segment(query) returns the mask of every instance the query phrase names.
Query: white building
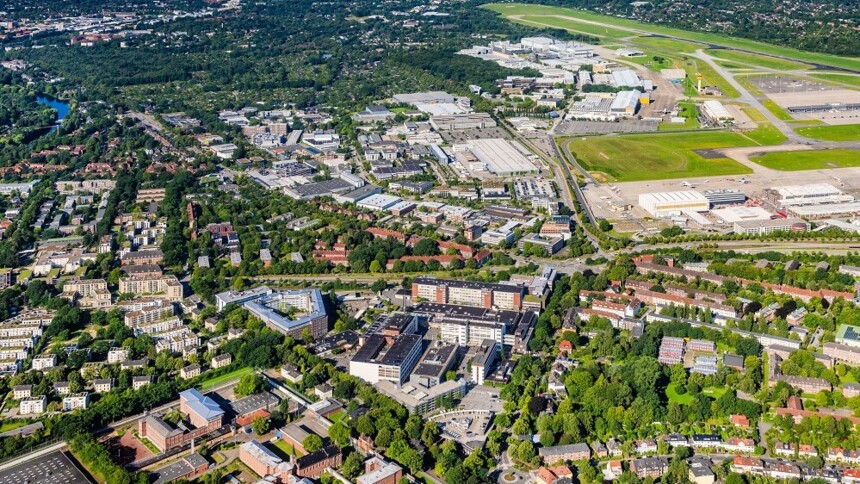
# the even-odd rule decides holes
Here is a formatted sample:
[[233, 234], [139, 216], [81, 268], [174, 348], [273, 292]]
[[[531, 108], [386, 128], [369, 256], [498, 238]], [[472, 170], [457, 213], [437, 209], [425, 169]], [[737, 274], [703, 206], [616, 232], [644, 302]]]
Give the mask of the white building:
[[718, 124], [721, 124], [734, 121], [734, 117], [721, 102], [714, 100], [707, 100], [702, 103], [702, 113], [711, 121]]
[[129, 348], [114, 347], [109, 350], [107, 357], [107, 363], [112, 364], [120, 363], [127, 360], [129, 356]]
[[471, 371], [472, 381], [477, 385], [483, 385], [485, 377], [488, 375], [496, 359], [498, 352], [498, 346], [496, 340], [490, 339], [485, 339], [478, 348], [476, 354], [472, 360]]
[[69, 411], [74, 410], [79, 408], [86, 409], [89, 403], [89, 392], [81, 392], [83, 393], [74, 394], [67, 396], [63, 399], [63, 411]]
[[40, 395], [42, 396], [31, 397], [21, 400], [19, 408], [19, 412], [21, 415], [36, 414], [40, 414], [45, 412], [47, 403], [47, 399], [45, 395]]
[[400, 334], [389, 344], [383, 335], [371, 335], [357, 352], [350, 362], [349, 371], [351, 375], [361, 378], [369, 383], [374, 384], [380, 381], [391, 381], [398, 385], [406, 381], [410, 372], [421, 356], [422, 348], [422, 336], [413, 334]]
[[44, 370], [52, 368], [56, 366], [57, 362], [57, 356], [52, 354], [46, 356], [34, 357], [32, 361], [32, 369], [37, 370]]
[[696, 191], [690, 190], [686, 191], [645, 193], [639, 195], [639, 205], [651, 215], [658, 218], [677, 216], [685, 212], [707, 212], [710, 207], [710, 202], [704, 195]]

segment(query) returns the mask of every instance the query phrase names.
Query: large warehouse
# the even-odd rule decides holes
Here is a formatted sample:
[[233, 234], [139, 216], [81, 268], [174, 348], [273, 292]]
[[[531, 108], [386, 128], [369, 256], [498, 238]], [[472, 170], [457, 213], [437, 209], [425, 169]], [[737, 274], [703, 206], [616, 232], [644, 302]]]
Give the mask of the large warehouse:
[[639, 195], [639, 206], [655, 217], [669, 217], [678, 215], [684, 212], [707, 212], [710, 207], [710, 202], [705, 196], [696, 191], [678, 191], [674, 192], [665, 192], [645, 193]]
[[766, 191], [766, 197], [773, 202], [783, 206], [792, 206], [807, 205], [827, 203], [846, 203], [854, 201], [854, 197], [843, 193], [842, 191], [830, 184], [823, 183], [815, 184], [775, 187]]
[[503, 139], [476, 139], [465, 142], [469, 151], [482, 163], [486, 166], [488, 171], [500, 177], [538, 173], [537, 167], [511, 143]]

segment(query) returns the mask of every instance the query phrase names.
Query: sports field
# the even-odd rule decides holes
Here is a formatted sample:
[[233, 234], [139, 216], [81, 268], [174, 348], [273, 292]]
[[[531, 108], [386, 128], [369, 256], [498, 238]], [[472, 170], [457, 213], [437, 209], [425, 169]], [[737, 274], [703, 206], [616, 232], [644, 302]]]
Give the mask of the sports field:
[[827, 125], [799, 128], [794, 131], [798, 134], [810, 138], [829, 141], [853, 141], [860, 140], [860, 124], [849, 124], [845, 125]]
[[[860, 59], [810, 52], [712, 33], [690, 32], [674, 28], [640, 23], [632, 20], [602, 15], [575, 9], [537, 5], [512, 3], [508, 4], [488, 3], [484, 7], [495, 11], [512, 20], [538, 26], [549, 16], [568, 21], [566, 28], [577, 30], [587, 23], [593, 27], [596, 23], [621, 30], [628, 29], [676, 37], [680, 40], [700, 42], [745, 50], [755, 53], [779, 56], [791, 60], [817, 63], [860, 71]], [[642, 33], [628, 30], [625, 36], [642, 35]], [[618, 34], [610, 33], [607, 37], [616, 39]]]
[[755, 142], [741, 134], [721, 131], [651, 134], [621, 136], [607, 136], [569, 139], [559, 142], [567, 147], [580, 165], [601, 181], [638, 181], [747, 174], [752, 172], [748, 167], [726, 157], [706, 158], [694, 151], [722, 148], [756, 146]]
[[806, 151], [784, 152], [773, 152], [749, 158], [755, 162], [769, 168], [782, 171], [797, 171], [856, 167], [860, 166], [860, 151], [841, 149]]

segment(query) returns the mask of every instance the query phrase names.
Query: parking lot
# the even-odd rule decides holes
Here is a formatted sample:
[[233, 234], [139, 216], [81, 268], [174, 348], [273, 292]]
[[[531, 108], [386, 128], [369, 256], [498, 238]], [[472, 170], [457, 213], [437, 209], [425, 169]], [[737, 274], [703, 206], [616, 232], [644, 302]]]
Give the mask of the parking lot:
[[26, 462], [4, 471], [0, 472], [0, 484], [20, 484], [24, 483], [35, 484], [85, 484], [92, 483], [65, 453], [57, 451]]
[[472, 388], [461, 401], [460, 406], [461, 410], [488, 410], [497, 413], [503, 411], [502, 401], [499, 397], [500, 390], [496, 388], [480, 385]]
[[560, 135], [594, 135], [616, 133], [657, 132], [660, 123], [655, 121], [631, 120], [623, 120], [619, 122], [586, 121], [579, 120], [563, 121], [556, 129], [556, 133]]

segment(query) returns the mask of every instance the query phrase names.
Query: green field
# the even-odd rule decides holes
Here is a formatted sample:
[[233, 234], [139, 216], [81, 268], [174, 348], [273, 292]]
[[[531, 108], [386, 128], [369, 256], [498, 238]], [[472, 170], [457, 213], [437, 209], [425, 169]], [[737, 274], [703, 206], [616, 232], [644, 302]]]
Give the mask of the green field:
[[692, 177], [737, 175], [752, 173], [747, 167], [728, 158], [706, 159], [693, 151], [721, 148], [755, 146], [755, 142], [740, 134], [720, 131], [650, 134], [580, 138], [563, 141], [581, 166], [594, 174], [596, 178], [608, 181], [638, 181]]
[[[642, 49], [650, 49], [680, 54], [685, 53], [693, 53], [704, 46], [698, 43], [690, 42], [681, 40], [663, 37], [642, 36], [633, 39], [632, 43]], [[630, 33], [625, 34], [630, 35]]]
[[754, 54], [738, 51], [722, 49], [709, 49], [705, 52], [715, 57], [739, 64], [746, 64], [742, 67], [755, 66], [783, 71], [808, 69], [810, 66], [796, 62], [781, 59], [773, 57]]
[[211, 388], [223, 384], [232, 380], [238, 380], [244, 375], [252, 373], [253, 369], [249, 367], [245, 367], [216, 377], [204, 380], [197, 385], [203, 389]]
[[676, 386], [674, 383], [667, 385], [666, 394], [670, 402], [674, 402], [682, 405], [686, 405], [692, 402], [693, 398], [692, 394], [686, 393], [679, 395], [676, 391]]
[[694, 103], [690, 102], [679, 102], [680, 110], [678, 115], [685, 118], [685, 122], [682, 124], [668, 123], [664, 122], [659, 124], [659, 131], [693, 130], [699, 126], [697, 119], [697, 109]]
[[782, 171], [796, 171], [837, 168], [860, 167], [860, 151], [841, 149], [828, 150], [789, 152], [774, 152], [749, 158], [755, 162], [769, 168]]
[[802, 51], [790, 48], [712, 33], [690, 32], [675, 28], [640, 23], [632, 20], [602, 15], [575, 9], [526, 4], [509, 3], [490, 3], [483, 6], [507, 17], [516, 16], [532, 19], [536, 17], [555, 16], [568, 22], [568, 28], [576, 30], [583, 25], [595, 26], [582, 21], [597, 22], [620, 29], [636, 29], [631, 32], [625, 32], [624, 36], [641, 35], [649, 33], [673, 36], [683, 40], [706, 43], [783, 57], [799, 61], [816, 63], [860, 71], [860, 59]]
[[816, 73], [810, 74], [814, 77], [824, 80], [836, 82], [849, 85], [856, 87], [860, 87], [860, 76], [848, 74], [835, 73], [831, 73]]
[[860, 140], [860, 124], [850, 124], [846, 125], [828, 125], [799, 128], [794, 131], [798, 134], [810, 138], [829, 141], [853, 141]]
[[526, 15], [514, 21], [520, 23], [537, 27], [546, 27], [563, 29], [575, 33], [580, 33], [596, 37], [603, 38], [616, 39], [631, 35], [630, 33], [626, 31], [579, 22], [571, 22], [567, 19], [556, 17], [549, 15]]
[[787, 139], [784, 134], [770, 123], [766, 122], [760, 122], [758, 126], [754, 129], [744, 132], [745, 135], [757, 143], [763, 145], [779, 145]]

